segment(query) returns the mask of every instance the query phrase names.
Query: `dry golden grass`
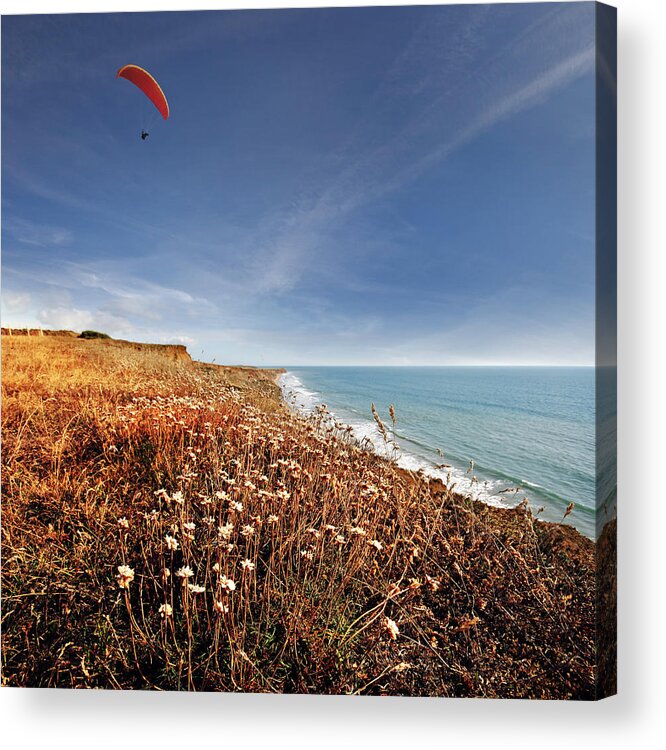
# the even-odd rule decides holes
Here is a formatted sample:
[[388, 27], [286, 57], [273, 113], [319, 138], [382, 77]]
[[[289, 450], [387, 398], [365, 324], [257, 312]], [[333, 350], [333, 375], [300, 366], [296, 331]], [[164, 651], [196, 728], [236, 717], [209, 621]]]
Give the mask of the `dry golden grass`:
[[594, 697], [594, 598], [593, 545], [570, 528], [535, 522], [527, 507], [502, 512], [461, 497], [439, 483], [403, 471], [358, 446], [322, 412], [308, 423], [281, 406], [273, 372], [176, 361], [170, 350], [58, 337], [3, 337], [2, 566], [3, 683], [9, 685], [210, 690], [582, 698]]

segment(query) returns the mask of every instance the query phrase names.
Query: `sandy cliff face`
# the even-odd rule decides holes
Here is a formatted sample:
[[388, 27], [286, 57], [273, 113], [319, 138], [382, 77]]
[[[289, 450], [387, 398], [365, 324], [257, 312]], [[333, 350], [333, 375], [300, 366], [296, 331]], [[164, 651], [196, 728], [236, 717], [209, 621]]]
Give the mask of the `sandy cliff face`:
[[109, 346], [118, 345], [138, 351], [142, 351], [162, 354], [167, 356], [170, 360], [181, 362], [192, 362], [192, 359], [184, 345], [176, 344], [149, 344], [125, 341], [121, 340], [110, 340], [105, 342]]

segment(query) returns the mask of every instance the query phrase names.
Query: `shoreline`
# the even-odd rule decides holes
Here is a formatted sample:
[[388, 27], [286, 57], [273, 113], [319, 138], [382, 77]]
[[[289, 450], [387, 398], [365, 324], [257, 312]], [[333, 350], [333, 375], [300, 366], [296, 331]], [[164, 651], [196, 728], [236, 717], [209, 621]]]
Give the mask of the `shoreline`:
[[[194, 367], [209, 372], [215, 371], [223, 374], [226, 383], [247, 392], [254, 392], [256, 398], [263, 406], [278, 409], [284, 408], [292, 415], [309, 424], [308, 413], [289, 403], [285, 391], [287, 387], [279, 381], [291, 372], [283, 367], [259, 367], [252, 365], [226, 365], [195, 360], [191, 358], [185, 346], [178, 344], [157, 344], [110, 339], [96, 341], [96, 345], [129, 348], [137, 352], [150, 352], [163, 353], [175, 361], [189, 363]], [[373, 448], [369, 452], [381, 460], [386, 461], [412, 481], [426, 481], [440, 487], [457, 496], [460, 500], [483, 506], [509, 518], [517, 512], [523, 512], [526, 508], [531, 514], [532, 508], [522, 502], [513, 506], [488, 502], [472, 495], [463, 493], [455, 489], [450, 490], [443, 477], [429, 472], [427, 468], [413, 469], [400, 465], [396, 459], [377, 450], [372, 442]], [[21, 329], [3, 329], [3, 337], [8, 339], [29, 336], [32, 341], [39, 341], [41, 336], [54, 337], [65, 337], [70, 340], [79, 338], [77, 333], [66, 330], [51, 331], [45, 330], [31, 336], [29, 331]], [[583, 540], [590, 542], [594, 548], [598, 541], [588, 536], [572, 525], [550, 520], [540, 519], [532, 513], [534, 520], [541, 524], [571, 530]], [[12, 335], [8, 336], [5, 330], [12, 330]]]
[[[525, 488], [512, 506], [499, 496], [500, 493], [490, 494], [472, 490], [473, 485], [460, 467], [450, 466], [448, 474], [426, 458], [414, 452], [400, 449], [392, 453], [388, 443], [381, 444], [381, 434], [368, 417], [367, 425], [359, 426], [346, 425], [352, 429], [359, 444], [369, 441], [371, 452], [411, 475], [419, 475], [428, 477], [430, 481], [438, 482], [446, 487], [454, 487], [453, 491], [462, 498], [481, 503], [490, 508], [501, 510], [512, 510], [519, 506], [524, 507], [525, 501], [538, 522], [573, 528], [582, 537], [596, 544], [596, 538], [581, 531], [574, 523], [566, 524], [552, 518], [538, 518], [537, 508], [544, 502], [532, 502], [527, 499]], [[279, 386], [284, 403], [291, 413], [306, 419], [320, 406], [321, 399], [312, 399], [311, 403], [305, 403], [312, 397], [319, 397], [323, 394], [311, 391], [289, 370], [282, 368], [283, 372], [277, 375], [275, 382]], [[291, 375], [298, 381], [298, 385], [283, 382], [284, 375]], [[332, 423], [343, 422], [332, 410], [329, 414]], [[460, 489], [460, 482], [471, 485], [465, 490]], [[373, 433], [372, 440], [367, 432], [368, 426]], [[410, 462], [413, 466], [403, 465]], [[523, 481], [522, 485], [531, 483]]]
[[[396, 460], [375, 450], [368, 452], [381, 461], [387, 462], [409, 481], [418, 483], [425, 481], [439, 491], [446, 492], [458, 498], [460, 502], [470, 503], [479, 510], [487, 508], [496, 514], [496, 518], [512, 522], [528, 513], [533, 517], [534, 521], [545, 528], [551, 527], [562, 530], [561, 534], [551, 533], [556, 547], [560, 543], [566, 547], [579, 546], [584, 553], [593, 552], [597, 544], [597, 540], [587, 536], [574, 526], [536, 517], [532, 512], [531, 507], [520, 503], [514, 506], [490, 504], [485, 501], [449, 488], [442, 477], [430, 475], [424, 471], [414, 470], [399, 465]], [[254, 373], [258, 376], [254, 384], [256, 385], [263, 381], [275, 386], [276, 390], [271, 389], [276, 407], [286, 409], [288, 413], [307, 424], [311, 424], [308, 414], [291, 405], [286, 398], [280, 379], [290, 371], [285, 368], [265, 368], [248, 365], [212, 365], [194, 360], [194, 364], [206, 367], [219, 367], [224, 373], [231, 374], [239, 372]], [[265, 397], [266, 392], [263, 388], [258, 392]]]

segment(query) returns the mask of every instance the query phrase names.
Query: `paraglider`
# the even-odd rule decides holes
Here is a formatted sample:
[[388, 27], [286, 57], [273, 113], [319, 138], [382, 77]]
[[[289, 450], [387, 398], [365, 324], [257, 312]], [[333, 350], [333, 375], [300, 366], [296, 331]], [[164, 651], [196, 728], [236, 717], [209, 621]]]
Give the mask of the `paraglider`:
[[[117, 72], [116, 77], [124, 78], [132, 83], [142, 91], [154, 105], [165, 121], [169, 118], [169, 105], [163, 90], [153, 76], [146, 70], [136, 65], [131, 64], [121, 67]], [[149, 134], [144, 128], [142, 128], [141, 139], [145, 141]]]

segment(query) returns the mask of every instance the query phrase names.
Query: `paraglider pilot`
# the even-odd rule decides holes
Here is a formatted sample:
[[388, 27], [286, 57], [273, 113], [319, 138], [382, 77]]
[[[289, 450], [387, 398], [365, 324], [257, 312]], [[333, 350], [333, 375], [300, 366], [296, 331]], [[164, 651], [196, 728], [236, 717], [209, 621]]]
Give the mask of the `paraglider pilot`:
[[[148, 98], [157, 109], [164, 120], [168, 120], [169, 116], [169, 105], [161, 88], [157, 82], [149, 72], [136, 65], [126, 65], [119, 69], [116, 75], [117, 78], [122, 77], [129, 81], [140, 89]], [[145, 141], [150, 134], [142, 127], [141, 134], [141, 140]]]

